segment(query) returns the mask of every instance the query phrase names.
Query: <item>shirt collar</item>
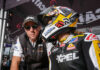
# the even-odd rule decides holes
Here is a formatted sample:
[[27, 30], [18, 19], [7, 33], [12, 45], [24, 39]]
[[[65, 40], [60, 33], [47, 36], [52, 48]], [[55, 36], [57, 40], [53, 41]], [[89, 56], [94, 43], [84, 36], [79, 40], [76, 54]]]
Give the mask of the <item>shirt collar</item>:
[[37, 46], [36, 45], [36, 41], [34, 42], [32, 42], [29, 38], [29, 40], [33, 47]]

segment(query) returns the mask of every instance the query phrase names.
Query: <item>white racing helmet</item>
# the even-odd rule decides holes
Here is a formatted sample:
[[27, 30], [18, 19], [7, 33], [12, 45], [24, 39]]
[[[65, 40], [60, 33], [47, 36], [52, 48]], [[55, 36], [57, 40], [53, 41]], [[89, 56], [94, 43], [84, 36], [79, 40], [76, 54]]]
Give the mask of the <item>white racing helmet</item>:
[[[59, 6], [52, 6], [50, 7], [49, 7], [43, 11], [38, 15], [38, 19], [42, 24], [43, 25], [46, 27], [44, 28], [42, 34], [43, 38], [47, 40], [48, 39], [55, 39], [57, 35], [62, 33], [66, 31], [66, 32], [71, 30], [75, 30], [77, 25], [79, 15], [77, 14], [78, 13], [73, 10], [67, 7]], [[48, 24], [48, 23], [50, 20], [51, 22]]]

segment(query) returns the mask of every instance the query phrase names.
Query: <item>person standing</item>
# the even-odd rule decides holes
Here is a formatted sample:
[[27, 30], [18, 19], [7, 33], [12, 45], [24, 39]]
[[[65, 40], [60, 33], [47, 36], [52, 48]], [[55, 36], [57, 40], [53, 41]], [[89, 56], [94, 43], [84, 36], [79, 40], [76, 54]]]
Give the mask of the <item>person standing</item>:
[[[14, 45], [14, 51], [12, 59], [11, 66], [10, 70], [20, 70], [19, 67], [20, 65], [21, 69], [26, 70], [48, 70], [48, 61], [47, 57], [46, 50], [42, 41], [39, 35], [40, 35], [41, 30], [41, 26], [38, 22], [37, 18], [33, 16], [28, 16], [24, 21], [22, 26], [24, 27], [25, 32], [20, 35], [17, 39], [15, 44]], [[21, 63], [22, 60], [22, 65]]]

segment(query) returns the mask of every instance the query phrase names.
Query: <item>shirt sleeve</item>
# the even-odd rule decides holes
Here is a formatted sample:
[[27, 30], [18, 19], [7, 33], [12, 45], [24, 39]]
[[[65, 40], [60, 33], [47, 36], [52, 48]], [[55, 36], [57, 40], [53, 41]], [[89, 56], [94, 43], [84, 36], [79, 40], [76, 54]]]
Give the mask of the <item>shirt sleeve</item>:
[[13, 45], [14, 47], [14, 51], [13, 56], [17, 56], [21, 57], [23, 52], [19, 39], [18, 37], [17, 40], [15, 44]]

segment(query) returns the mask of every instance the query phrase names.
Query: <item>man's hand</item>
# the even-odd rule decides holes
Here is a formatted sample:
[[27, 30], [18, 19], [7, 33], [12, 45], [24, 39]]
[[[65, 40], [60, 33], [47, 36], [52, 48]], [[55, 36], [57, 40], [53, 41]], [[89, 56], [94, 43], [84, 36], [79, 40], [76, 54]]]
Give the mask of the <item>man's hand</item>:
[[10, 70], [19, 70], [19, 66], [21, 59], [21, 57], [15, 56], [13, 56], [12, 59], [12, 61], [11, 65]]

